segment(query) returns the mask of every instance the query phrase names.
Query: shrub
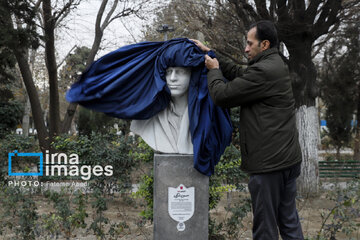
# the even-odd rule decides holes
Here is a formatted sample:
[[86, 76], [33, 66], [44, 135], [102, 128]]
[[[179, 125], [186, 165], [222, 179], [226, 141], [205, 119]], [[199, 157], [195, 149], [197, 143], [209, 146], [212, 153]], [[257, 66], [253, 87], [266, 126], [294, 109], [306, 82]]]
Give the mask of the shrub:
[[4, 182], [4, 184], [7, 180], [8, 171], [7, 167], [8, 161], [8, 153], [13, 151], [16, 150], [19, 152], [38, 152], [39, 148], [36, 139], [32, 136], [26, 137], [21, 135], [11, 134], [10, 135], [6, 135], [3, 139], [0, 140], [0, 182]]
[[49, 199], [52, 203], [55, 211], [48, 214], [42, 215], [43, 225], [44, 229], [52, 235], [58, 235], [61, 231], [66, 239], [71, 239], [73, 235], [74, 230], [78, 228], [86, 228], [85, 218], [89, 215], [86, 212], [87, 196], [79, 191], [75, 191], [74, 193], [65, 192], [63, 188], [60, 193], [56, 192], [52, 192], [48, 191], [44, 192], [44, 196]]
[[[240, 170], [241, 160], [241, 153], [232, 143], [225, 151], [215, 169], [215, 174], [210, 177], [210, 191], [209, 208], [214, 210], [225, 192], [228, 193], [231, 191], [236, 190], [241, 193], [245, 191], [244, 182], [248, 176]], [[235, 204], [227, 206], [225, 209], [227, 213], [227, 217], [225, 222], [217, 223], [215, 219], [209, 218], [209, 239], [241, 239], [241, 230], [243, 227], [242, 221], [251, 210], [251, 202], [249, 196], [240, 194]]]
[[18, 188], [9, 187], [5, 185], [0, 185], [0, 204], [2, 207], [2, 211], [0, 211], [0, 235], [2, 235], [5, 230], [8, 229], [15, 233], [17, 237], [16, 239], [33, 240], [39, 233], [39, 229], [37, 223], [38, 218], [37, 209], [36, 205], [32, 198], [25, 194]]
[[359, 187], [360, 181], [356, 180], [348, 184], [347, 188], [343, 189], [339, 188], [335, 189], [335, 191], [328, 191], [327, 198], [335, 202], [335, 206], [334, 207], [325, 211], [321, 214], [322, 220], [322, 224], [320, 229], [317, 235], [317, 240], [326, 239], [337, 239], [336, 236], [338, 232], [342, 232], [349, 236], [355, 231], [359, 229], [360, 225], [356, 220], [360, 217], [360, 189]]
[[14, 130], [19, 123], [21, 123], [21, 118], [23, 115], [23, 104], [17, 101], [11, 101], [7, 102], [0, 102], [0, 120], [1, 118], [0, 127], [0, 137], [3, 137], [8, 134], [13, 130]]
[[[153, 184], [154, 178], [152, 170], [151, 173], [142, 176], [139, 188], [137, 192], [132, 194], [134, 198], [143, 198], [146, 203], [142, 205], [146, 208], [141, 211], [140, 215], [146, 220], [153, 221]], [[136, 146], [133, 151], [131, 150], [132, 155], [136, 161], [143, 162], [153, 162], [154, 152], [141, 138], [137, 138]]]
[[90, 137], [86, 136], [58, 136], [52, 144], [55, 149], [69, 155], [72, 153], [78, 154], [80, 163], [82, 165], [88, 165], [93, 166], [97, 165], [104, 166], [108, 165], [112, 166], [113, 174], [112, 176], [107, 176], [103, 175], [99, 176], [92, 176], [89, 182], [90, 189], [98, 189], [109, 194], [116, 192], [127, 192], [131, 187], [131, 182], [130, 175], [137, 163], [129, 153], [132, 146], [131, 140], [123, 136], [118, 136], [114, 134], [106, 134], [104, 135], [92, 133]]

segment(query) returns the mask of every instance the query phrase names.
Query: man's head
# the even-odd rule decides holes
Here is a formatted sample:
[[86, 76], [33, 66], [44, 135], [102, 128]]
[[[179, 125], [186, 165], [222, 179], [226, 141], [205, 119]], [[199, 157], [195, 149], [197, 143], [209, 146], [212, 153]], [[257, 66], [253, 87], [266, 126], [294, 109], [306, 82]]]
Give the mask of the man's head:
[[265, 50], [273, 47], [277, 47], [278, 43], [277, 31], [274, 25], [271, 21], [267, 21], [263, 20], [255, 23], [251, 25], [247, 35], [247, 44], [245, 50], [245, 51], [248, 55], [249, 60], [253, 59], [256, 55]]
[[173, 97], [180, 97], [187, 93], [191, 76], [191, 68], [181, 67], [170, 67], [166, 69], [166, 81], [171, 93], [172, 98]]

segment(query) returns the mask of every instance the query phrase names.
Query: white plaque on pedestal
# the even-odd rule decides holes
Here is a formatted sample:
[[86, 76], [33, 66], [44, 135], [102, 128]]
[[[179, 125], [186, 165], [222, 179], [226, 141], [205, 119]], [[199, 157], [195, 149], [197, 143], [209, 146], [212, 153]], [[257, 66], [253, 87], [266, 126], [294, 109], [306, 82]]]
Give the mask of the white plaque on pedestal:
[[186, 188], [182, 183], [176, 188], [168, 187], [168, 210], [170, 217], [174, 220], [178, 222], [177, 227], [178, 231], [185, 231], [185, 226], [184, 222], [188, 220], [193, 216], [195, 208], [195, 187]]

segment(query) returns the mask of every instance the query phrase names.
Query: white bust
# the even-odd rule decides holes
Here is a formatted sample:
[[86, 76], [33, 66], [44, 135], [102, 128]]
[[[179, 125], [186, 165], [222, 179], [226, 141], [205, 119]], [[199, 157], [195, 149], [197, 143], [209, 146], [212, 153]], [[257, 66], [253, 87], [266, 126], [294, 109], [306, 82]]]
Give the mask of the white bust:
[[193, 146], [189, 126], [188, 103], [188, 91], [191, 74], [191, 68], [179, 67], [169, 67], [166, 71], [166, 81], [171, 93], [171, 100], [169, 106], [158, 114], [147, 120], [133, 120], [131, 124], [130, 130], [135, 133], [141, 136], [146, 143], [156, 151], [167, 153], [172, 153], [193, 154]]

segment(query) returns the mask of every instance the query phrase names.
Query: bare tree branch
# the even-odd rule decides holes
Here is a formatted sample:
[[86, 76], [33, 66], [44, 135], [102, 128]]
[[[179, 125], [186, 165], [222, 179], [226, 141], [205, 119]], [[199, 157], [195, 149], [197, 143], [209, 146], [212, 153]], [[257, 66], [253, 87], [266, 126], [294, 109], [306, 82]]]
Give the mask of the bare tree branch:
[[271, 0], [270, 3], [269, 11], [271, 19], [274, 21], [275, 19], [275, 12], [276, 4], [276, 0]]
[[216, 51], [225, 56], [229, 58], [235, 63], [239, 64], [240, 65], [247, 65], [247, 63], [239, 60], [235, 58], [231, 55], [219, 49], [215, 49]]
[[318, 12], [319, 5], [321, 4], [321, 0], [311, 0], [309, 5], [305, 12], [305, 22], [312, 25], [314, 22], [316, 16]]
[[292, 4], [294, 8], [294, 17], [297, 21], [301, 22], [304, 21], [305, 7], [305, 0], [292, 0], [293, 4]]
[[266, 19], [270, 20], [270, 16], [268, 11], [266, 7], [266, 1], [264, 0], [255, 0], [256, 8], [258, 13], [262, 19]]
[[95, 33], [96, 35], [102, 32], [101, 23], [102, 18], [107, 4], [108, 0], [103, 0], [99, 9], [96, 20], [95, 25]]
[[62, 19], [64, 19], [64, 17], [68, 15], [71, 10], [75, 8], [80, 4], [81, 0], [69, 0], [63, 7], [63, 8], [58, 11], [55, 11], [53, 15], [53, 18], [56, 23], [61, 22]]
[[133, 14], [136, 14], [136, 10], [135, 12], [134, 10], [130, 8], [125, 8], [127, 9], [124, 9], [119, 13], [110, 19], [107, 24], [108, 25], [113, 21], [116, 19], [119, 19], [120, 18], [129, 16]]
[[322, 10], [320, 15], [312, 30], [314, 40], [315, 39], [316, 39], [322, 35], [327, 33], [331, 25], [335, 24], [338, 20], [338, 14], [342, 7], [341, 5], [341, 1], [334, 1], [328, 0], [322, 8]]
[[289, 59], [280, 51], [279, 50], [279, 54], [284, 62], [288, 65], [289, 65]]
[[277, 3], [278, 7], [277, 8], [278, 22], [285, 22], [290, 21], [289, 10], [287, 6], [286, 5], [286, 0], [278, 0]]
[[63, 60], [60, 61], [60, 63], [58, 63], [57, 68], [58, 68], [65, 62], [67, 58], [71, 53], [77, 46], [78, 45], [74, 45], [70, 50], [69, 52], [68, 50], [68, 52], [63, 59]]
[[[93, 41], [92, 47], [86, 62], [86, 67], [88, 67], [94, 60], [97, 53], [100, 48], [101, 39], [102, 39], [104, 31], [109, 24], [115, 19], [129, 15], [137, 12], [142, 6], [138, 7], [136, 11], [131, 11], [127, 9], [129, 8], [124, 7], [124, 10], [112, 17], [117, 7], [119, 0], [115, 0], [110, 10], [106, 16], [103, 22], [102, 21], [106, 7], [108, 3], [108, 0], [102, 0], [101, 4], [96, 17], [95, 28], [95, 37]], [[62, 132], [67, 132], [70, 128], [73, 117], [77, 107], [77, 103], [69, 103], [68, 107], [62, 123]], [[120, 0], [125, 4], [129, 0]], [[148, 2], [148, 0], [144, 0], [144, 2]]]
[[241, 45], [241, 48], [239, 48], [228, 42], [228, 43], [225, 44], [234, 50], [238, 53], [240, 53], [244, 56], [246, 56], [242, 53], [244, 53], [244, 46]]
[[101, 30], [104, 31], [104, 29], [108, 26], [110, 22], [109, 21], [111, 17], [116, 9], [118, 4], [118, 0], [115, 0], [111, 8], [104, 21], [103, 22], [102, 27], [101, 25]]
[[254, 9], [250, 4], [248, 4], [246, 0], [238, 0], [240, 1], [234, 0], [228, 0], [228, 2], [232, 4], [235, 8], [237, 14], [239, 18], [243, 20], [244, 24], [244, 27], [247, 28], [249, 27], [252, 21], [257, 20], [260, 18]]
[[340, 24], [340, 22], [339, 22], [335, 24], [329, 32], [324, 40], [318, 43], [313, 46], [313, 49], [317, 48], [312, 55], [312, 58], [316, 57], [323, 48], [326, 43], [332, 38], [334, 37], [334, 33], [338, 28]]
[[120, 19], [120, 21], [122, 24], [124, 28], [125, 28], [132, 38], [135, 44], [136, 42], [137, 44], [137, 41], [134, 35], [133, 34], [123, 21]]
[[36, 3], [34, 0], [29, 0], [34, 6], [34, 11], [38, 11], [40, 9], [40, 5], [42, 2], [42, 0], [38, 0]]

